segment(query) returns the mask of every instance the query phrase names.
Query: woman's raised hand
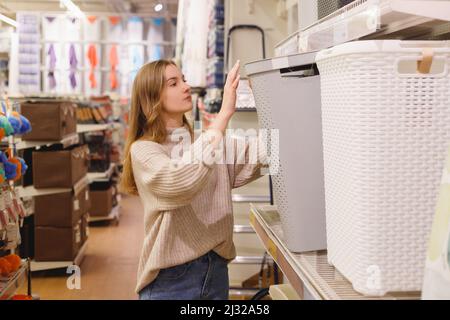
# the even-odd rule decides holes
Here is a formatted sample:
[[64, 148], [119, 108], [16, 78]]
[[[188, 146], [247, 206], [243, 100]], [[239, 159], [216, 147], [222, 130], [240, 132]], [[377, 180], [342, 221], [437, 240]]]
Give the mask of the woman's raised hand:
[[240, 61], [238, 60], [230, 71], [227, 77], [225, 85], [221, 109], [219, 113], [222, 113], [225, 117], [229, 118], [233, 115], [235, 111], [236, 99], [237, 98], [236, 91], [239, 84], [240, 77], [239, 73], [240, 67]]

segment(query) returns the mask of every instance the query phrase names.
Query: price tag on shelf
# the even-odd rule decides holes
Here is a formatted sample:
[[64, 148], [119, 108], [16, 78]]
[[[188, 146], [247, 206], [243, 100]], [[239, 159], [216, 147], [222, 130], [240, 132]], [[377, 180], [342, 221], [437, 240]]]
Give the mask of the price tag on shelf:
[[74, 208], [74, 211], [78, 211], [80, 208], [80, 204], [79, 200], [74, 200], [73, 204]]
[[249, 216], [250, 222], [250, 224], [253, 226], [255, 226], [256, 220], [256, 218], [253, 212], [251, 210], [250, 214], [250, 218]]
[[16, 223], [9, 223], [6, 227], [6, 234], [7, 244], [5, 250], [11, 250], [16, 248], [21, 241], [20, 240], [20, 236], [19, 225]]
[[339, 23], [333, 28], [333, 32], [334, 44], [340, 44], [346, 42], [347, 42], [348, 36], [348, 25], [346, 21]]
[[78, 245], [81, 241], [81, 231], [80, 226], [81, 222], [79, 222], [75, 229], [75, 241]]
[[273, 258], [276, 262], [278, 259], [278, 255], [277, 257], [278, 252], [277, 248], [274, 242], [269, 238], [267, 244], [267, 248], [268, 252], [272, 255]]

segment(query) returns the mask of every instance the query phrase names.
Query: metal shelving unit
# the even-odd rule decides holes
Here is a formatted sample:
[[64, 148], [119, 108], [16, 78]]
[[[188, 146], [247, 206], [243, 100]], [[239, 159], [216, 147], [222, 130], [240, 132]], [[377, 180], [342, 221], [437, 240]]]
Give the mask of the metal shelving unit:
[[73, 261], [53, 261], [43, 262], [31, 261], [31, 265], [30, 268], [32, 272], [39, 271], [58, 269], [66, 268], [73, 265], [77, 265], [79, 266], [84, 258], [87, 248], [88, 244], [88, 240], [87, 240], [80, 249], [77, 255]]
[[108, 216], [102, 217], [94, 217], [90, 216], [88, 220], [89, 224], [90, 223], [109, 221], [115, 221], [117, 225], [118, 224], [120, 216], [120, 206], [118, 205], [112, 209], [110, 214]]
[[111, 178], [113, 174], [115, 169], [116, 169], [116, 165], [113, 163], [111, 163], [109, 168], [107, 171], [103, 172], [98, 172], [100, 173], [94, 172], [88, 173], [87, 176], [89, 180], [89, 183], [96, 182], [108, 182]]
[[301, 299], [331, 300], [352, 299], [396, 300], [401, 299], [420, 299], [420, 292], [390, 293], [383, 297], [370, 297], [364, 296], [355, 291], [350, 282], [343, 277], [336, 269], [328, 264], [327, 255], [327, 250], [299, 253], [295, 253], [288, 250], [284, 242], [284, 236], [278, 212], [275, 206], [261, 205], [253, 205], [252, 203], [250, 217], [251, 224], [269, 253], [288, 279], [291, 284]]
[[294, 33], [276, 45], [275, 51], [277, 57], [299, 53], [310, 52], [325, 49], [346, 42], [361, 39], [437, 39], [450, 34], [449, 22], [450, 18], [450, 5], [449, 1], [421, 0], [357, 0], [308, 26]]
[[232, 194], [232, 201], [238, 203], [242, 202], [247, 203], [266, 203], [270, 202], [270, 196], [250, 195]]
[[79, 143], [79, 137], [77, 133], [73, 133], [59, 141], [25, 141], [20, 139], [16, 139], [16, 149], [18, 150], [22, 150], [32, 148], [38, 148], [46, 146], [57, 145], [62, 145], [63, 149], [76, 144]]
[[[450, 2], [430, 0], [425, 1], [385, 0], [357, 0], [321, 19], [299, 32], [299, 52], [309, 52], [328, 48], [346, 42], [358, 39], [394, 38], [399, 39], [415, 39], [436, 33], [436, 28], [450, 21]], [[443, 32], [449, 32], [445, 28]]]
[[75, 184], [73, 188], [44, 188], [36, 189], [33, 185], [25, 187], [19, 186], [17, 189], [19, 196], [23, 198], [28, 197], [33, 197], [43, 195], [55, 194], [69, 192], [73, 190], [79, 190], [86, 186], [87, 186], [88, 182], [89, 181], [87, 176], [83, 178]]

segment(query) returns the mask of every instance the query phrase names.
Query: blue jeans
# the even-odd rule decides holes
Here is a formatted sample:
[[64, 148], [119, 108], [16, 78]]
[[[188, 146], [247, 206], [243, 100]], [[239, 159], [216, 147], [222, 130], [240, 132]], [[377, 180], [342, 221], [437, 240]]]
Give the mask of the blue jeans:
[[197, 259], [181, 265], [165, 269], [161, 269], [156, 279], [151, 283], [139, 292], [139, 300], [227, 300], [229, 297], [229, 287], [228, 262], [223, 258], [214, 252], [211, 251]]

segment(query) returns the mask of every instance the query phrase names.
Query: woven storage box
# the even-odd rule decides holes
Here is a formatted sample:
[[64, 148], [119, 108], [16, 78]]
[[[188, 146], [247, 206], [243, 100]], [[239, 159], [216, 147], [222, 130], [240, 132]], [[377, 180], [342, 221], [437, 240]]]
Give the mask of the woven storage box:
[[[385, 41], [363, 41], [344, 44], [318, 53], [316, 60], [321, 76], [322, 109], [328, 257], [330, 263], [351, 281], [356, 291], [366, 295], [381, 295], [393, 291], [420, 291], [423, 276], [426, 248], [447, 146], [450, 136], [450, 78], [448, 71], [450, 64], [450, 47], [448, 42], [412, 42], [389, 40]], [[417, 72], [418, 62], [432, 53], [431, 71], [425, 74]]]
[[[249, 76], [254, 95], [260, 128], [270, 130], [278, 130], [279, 140], [275, 136], [270, 139], [271, 146], [267, 148], [271, 160], [274, 202], [278, 209], [287, 246], [291, 251], [301, 252], [326, 249], [325, 212], [324, 178], [323, 167], [321, 106], [320, 99], [320, 80], [314, 65], [315, 53], [308, 53], [254, 62], [246, 65], [246, 71]], [[277, 148], [279, 159], [276, 159]]]

